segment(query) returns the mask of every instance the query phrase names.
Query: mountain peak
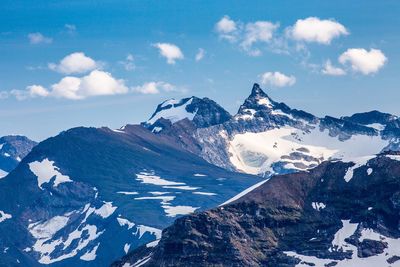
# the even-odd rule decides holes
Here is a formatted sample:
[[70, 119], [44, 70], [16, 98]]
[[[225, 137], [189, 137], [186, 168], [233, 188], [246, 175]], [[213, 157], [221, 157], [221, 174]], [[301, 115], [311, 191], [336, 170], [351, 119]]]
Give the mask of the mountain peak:
[[257, 96], [261, 95], [263, 96], [267, 96], [267, 94], [263, 91], [258, 83], [254, 83], [252, 89], [251, 96]]
[[160, 132], [166, 125], [175, 123], [182, 120], [187, 119], [193, 122], [196, 127], [201, 128], [222, 123], [230, 119], [231, 115], [224, 109], [214, 101], [208, 98], [200, 98], [193, 96], [192, 97], [179, 100], [172, 99], [165, 101], [158, 105], [156, 110], [148, 121], [141, 123], [154, 132]]

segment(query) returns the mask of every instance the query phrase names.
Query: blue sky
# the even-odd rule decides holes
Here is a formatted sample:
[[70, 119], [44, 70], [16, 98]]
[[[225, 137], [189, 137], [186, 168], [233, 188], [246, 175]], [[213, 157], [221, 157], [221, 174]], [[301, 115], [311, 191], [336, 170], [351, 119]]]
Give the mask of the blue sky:
[[[400, 40], [400, 3], [395, 1], [301, 1], [237, 1], [18, 1], [2, 0], [0, 6], [0, 134], [23, 134], [39, 141], [74, 126], [106, 126], [117, 128], [127, 123], [136, 123], [146, 120], [161, 101], [170, 98], [180, 98], [193, 95], [211, 97], [233, 114], [249, 92], [253, 82], [259, 82], [272, 98], [320, 116], [329, 115], [339, 116], [375, 109], [400, 115], [397, 102], [399, 98]], [[327, 70], [328, 59], [331, 68]]]

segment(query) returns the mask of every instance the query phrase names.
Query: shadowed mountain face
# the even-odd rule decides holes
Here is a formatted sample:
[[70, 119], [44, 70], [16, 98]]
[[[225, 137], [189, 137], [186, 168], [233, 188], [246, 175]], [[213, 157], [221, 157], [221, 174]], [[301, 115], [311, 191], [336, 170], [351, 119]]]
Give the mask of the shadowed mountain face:
[[104, 266], [119, 258], [132, 249], [140, 245], [160, 238], [161, 230], [172, 223], [176, 217], [198, 210], [217, 206], [246, 188], [258, 182], [261, 178], [243, 174], [233, 173], [212, 165], [201, 158], [187, 151], [166, 136], [158, 136], [141, 126], [128, 126], [121, 130], [115, 131], [105, 128], [77, 128], [66, 131], [37, 145], [8, 176], [0, 180], [0, 252], [0, 266], [38, 266], [42, 264], [57, 266]]
[[24, 136], [5, 136], [0, 138], [0, 178], [5, 176], [15, 168], [21, 160], [23, 158], [29, 153], [36, 144], [37, 143], [33, 141]]
[[174, 224], [163, 231], [163, 237], [156, 246], [144, 246], [131, 253], [113, 266], [132, 266], [136, 263], [144, 263], [140, 266], [326, 266], [395, 266], [399, 265], [400, 253], [398, 249], [400, 242], [400, 155], [380, 155], [366, 160], [361, 164], [339, 162], [326, 162], [311, 171], [272, 177], [270, 180], [243, 197], [227, 205], [204, 212], [197, 213], [177, 219]]

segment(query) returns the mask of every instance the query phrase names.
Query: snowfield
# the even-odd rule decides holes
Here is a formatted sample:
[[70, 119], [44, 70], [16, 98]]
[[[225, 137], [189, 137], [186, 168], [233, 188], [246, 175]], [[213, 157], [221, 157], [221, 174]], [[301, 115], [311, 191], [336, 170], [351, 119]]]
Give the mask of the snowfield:
[[344, 161], [351, 161], [355, 158], [373, 155], [380, 152], [389, 144], [389, 140], [383, 140], [380, 136], [354, 135], [349, 139], [342, 141], [335, 137], [330, 136], [328, 130], [320, 131], [317, 124], [315, 128], [309, 131], [305, 131], [290, 127], [275, 128], [268, 131], [257, 133], [253, 133], [249, 132], [235, 135], [228, 145], [228, 150], [230, 154], [230, 161], [237, 169], [249, 174], [264, 174], [271, 175], [279, 172], [274, 165], [281, 163], [285, 169], [292, 170], [304, 170], [311, 168], [328, 159], [341, 159]]

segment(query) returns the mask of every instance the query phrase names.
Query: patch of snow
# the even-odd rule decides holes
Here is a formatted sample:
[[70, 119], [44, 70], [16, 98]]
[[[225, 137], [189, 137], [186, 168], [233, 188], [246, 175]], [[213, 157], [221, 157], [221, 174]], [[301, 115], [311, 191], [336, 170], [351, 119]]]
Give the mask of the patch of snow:
[[369, 211], [373, 209], [373, 207], [368, 207], [368, 209]]
[[270, 108], [273, 108], [273, 106], [270, 100], [266, 97], [261, 97], [263, 98], [259, 98], [257, 101], [258, 105], [262, 105], [266, 106]]
[[163, 192], [157, 191], [153, 191], [148, 193], [151, 193], [149, 194], [156, 195], [162, 195], [169, 194], [172, 192]]
[[198, 173], [194, 173], [196, 174], [193, 174], [193, 176], [198, 177], [204, 177], [208, 175]]
[[120, 191], [118, 192], [117, 193], [117, 194], [132, 195], [138, 195], [139, 193], [134, 191], [130, 192], [126, 191]]
[[10, 154], [5, 152], [3, 155], [6, 157], [10, 157], [11, 155]]
[[150, 254], [150, 255], [143, 258], [134, 263], [131, 267], [139, 267], [147, 263], [151, 258], [152, 254]]
[[5, 170], [0, 169], [0, 179], [3, 178], [8, 175], [8, 172], [4, 171]]
[[353, 178], [353, 174], [354, 170], [364, 165], [366, 165], [369, 160], [375, 157], [376, 156], [363, 156], [365, 157], [360, 157], [352, 159], [352, 162], [355, 163], [354, 165], [348, 168], [344, 177], [345, 181], [348, 182]]
[[40, 221], [35, 223], [32, 223], [28, 225], [28, 229], [30, 233], [34, 238], [39, 239], [49, 239], [53, 237], [53, 235], [66, 226], [69, 220], [69, 217], [65, 216], [56, 216], [44, 222]]
[[188, 190], [190, 191], [199, 189], [199, 187], [183, 186], [163, 186], [163, 188], [172, 189], [184, 190]]
[[54, 161], [51, 161], [47, 159], [45, 159], [41, 161], [37, 161], [29, 163], [29, 167], [32, 172], [33, 173], [37, 176], [37, 180], [39, 188], [43, 190], [42, 185], [45, 183], [49, 183], [54, 176], [55, 178], [53, 184], [54, 187], [57, 187], [59, 184], [68, 182], [72, 182], [72, 181], [68, 176], [64, 175], [59, 172], [59, 168], [54, 165]]
[[200, 207], [182, 206], [175, 206], [163, 205], [164, 211], [166, 212], [166, 216], [170, 217], [174, 217], [178, 215], [186, 215], [192, 213], [197, 209]]
[[139, 239], [142, 238], [142, 237], [145, 233], [149, 233], [155, 236], [156, 239], [161, 239], [162, 231], [161, 229], [156, 228], [144, 225], [138, 225], [137, 228], [137, 232], [134, 234], [139, 234]]
[[373, 170], [372, 168], [368, 168], [367, 171], [368, 176], [372, 174]]
[[148, 184], [164, 186], [184, 185], [185, 185], [185, 183], [169, 181], [161, 178], [160, 176], [154, 175], [154, 173], [145, 172], [141, 172], [138, 174], [136, 174], [137, 178], [137, 180], [141, 181], [141, 183]]
[[245, 195], [257, 188], [269, 180], [267, 179], [266, 179], [262, 181], [257, 183], [250, 187], [246, 189], [240, 193], [228, 200], [220, 205], [218, 206], [223, 206], [228, 204], [234, 201], [235, 201]]
[[146, 244], [146, 248], [147, 246], [148, 248], [157, 246], [160, 240], [159, 238], [158, 240], [156, 240]]
[[[177, 122], [186, 118], [192, 121], [197, 112], [191, 113], [186, 110], [186, 107], [192, 103], [193, 99], [192, 98], [185, 103], [185, 104], [178, 106], [172, 106], [171, 108], [165, 109], [162, 110], [155, 114], [152, 118], [147, 121], [147, 123], [151, 125], [155, 123], [158, 119], [163, 118], [171, 121], [172, 124]], [[173, 101], [165, 102], [163, 103], [163, 107], [170, 104], [175, 105], [177, 104], [175, 100], [171, 100]]]
[[208, 192], [204, 192], [196, 191], [197, 192], [193, 192], [193, 194], [201, 195], [212, 196], [216, 195], [218, 194]]
[[395, 160], [400, 161], [400, 155], [384, 155], [387, 157], [393, 160]]
[[342, 224], [343, 224], [342, 228], [337, 231], [332, 242], [333, 250], [337, 250], [336, 251], [348, 248], [349, 248], [349, 244], [345, 241], [345, 239], [353, 235], [356, 230], [358, 226], [358, 223], [350, 223], [350, 220], [342, 220]]
[[129, 251], [131, 245], [127, 243], [124, 245], [124, 251], [126, 255]]
[[154, 127], [152, 131], [154, 133], [158, 133], [159, 132], [164, 128], [160, 127]]
[[110, 129], [114, 132], [119, 133], [124, 133], [125, 135], [125, 131], [121, 129]]
[[128, 230], [134, 227], [135, 225], [136, 224], [132, 222], [127, 219], [118, 217], [117, 220], [120, 226], [127, 226], [128, 228]]
[[95, 210], [94, 213], [102, 217], [103, 218], [107, 218], [112, 215], [117, 208], [118, 207], [112, 206], [112, 202], [104, 202], [103, 206], [98, 209]]
[[385, 126], [385, 125], [378, 123], [371, 123], [373, 124], [364, 125], [366, 126], [377, 130], [380, 131], [384, 130]]
[[5, 212], [0, 210], [0, 223], [8, 219], [11, 219], [12, 217], [12, 215], [10, 214], [5, 213]]
[[91, 251], [87, 251], [84, 255], [81, 256], [80, 259], [86, 261], [91, 261], [95, 260], [97, 256], [96, 253], [98, 248], [100, 244], [99, 242]]
[[323, 203], [319, 202], [312, 202], [312, 205], [313, 209], [317, 210], [318, 211], [319, 211], [325, 208], [327, 206]]

